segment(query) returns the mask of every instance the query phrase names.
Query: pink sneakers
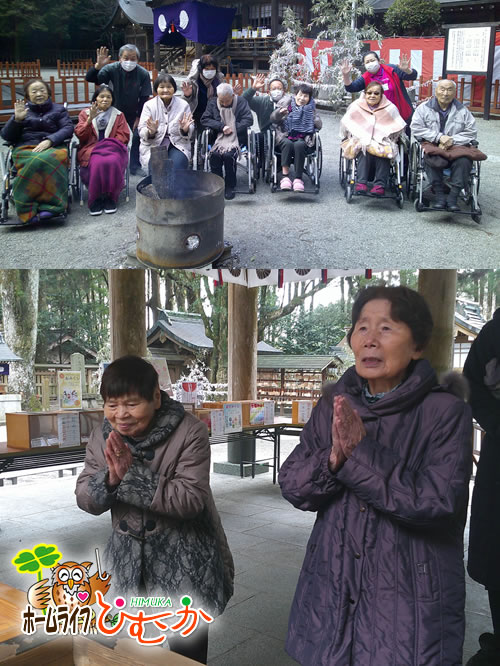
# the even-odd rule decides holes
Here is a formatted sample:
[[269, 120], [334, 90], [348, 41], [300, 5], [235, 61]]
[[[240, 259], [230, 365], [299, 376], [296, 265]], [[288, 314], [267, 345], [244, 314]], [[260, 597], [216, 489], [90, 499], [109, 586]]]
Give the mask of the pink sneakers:
[[304, 192], [304, 183], [301, 179], [297, 178], [293, 180], [293, 191], [298, 192]]
[[281, 179], [280, 186], [280, 190], [287, 191], [293, 190], [292, 189], [292, 182], [288, 176], [286, 176]]

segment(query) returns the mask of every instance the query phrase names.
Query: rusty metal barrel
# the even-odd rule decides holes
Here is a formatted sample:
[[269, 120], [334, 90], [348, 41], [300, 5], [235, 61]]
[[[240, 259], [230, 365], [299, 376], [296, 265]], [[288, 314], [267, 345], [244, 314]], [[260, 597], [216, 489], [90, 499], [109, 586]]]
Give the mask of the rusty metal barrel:
[[136, 197], [137, 239], [136, 250], [137, 258], [147, 266], [158, 268], [192, 268], [201, 267], [213, 262], [222, 254], [224, 247], [224, 180], [217, 175], [200, 171], [182, 170], [175, 173], [175, 183], [169, 192], [170, 197], [160, 198], [153, 187], [151, 175], [141, 180], [137, 186]]

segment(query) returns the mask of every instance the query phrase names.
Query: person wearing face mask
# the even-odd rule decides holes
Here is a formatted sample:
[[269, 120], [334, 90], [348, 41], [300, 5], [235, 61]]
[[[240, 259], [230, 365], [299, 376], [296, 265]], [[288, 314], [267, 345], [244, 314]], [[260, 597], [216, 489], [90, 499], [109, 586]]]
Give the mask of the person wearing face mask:
[[368, 182], [371, 172], [374, 171], [373, 186], [369, 193], [376, 196], [384, 196], [390, 169], [390, 160], [396, 156], [398, 139], [406, 125], [399, 113], [397, 107], [386, 98], [380, 83], [373, 81], [368, 84], [363, 94], [348, 107], [346, 113], [341, 120], [341, 135], [344, 139], [342, 146], [344, 156], [348, 159], [357, 159], [357, 182], [354, 190], [360, 194], [366, 194], [368, 190]]
[[253, 77], [253, 82], [251, 87], [243, 91], [243, 87], [240, 83], [236, 83], [234, 87], [235, 94], [243, 96], [247, 101], [252, 111], [256, 113], [258, 123], [260, 132], [266, 132], [272, 125], [271, 116], [272, 112], [276, 109], [276, 105], [283, 99], [287, 106], [290, 102], [290, 95], [286, 95], [286, 86], [280, 78], [274, 77], [269, 80], [269, 95], [263, 94], [266, 83], [266, 75], [261, 73]]
[[[297, 88], [295, 96], [288, 98], [283, 98], [277, 102], [276, 108], [271, 115], [271, 120], [276, 128], [276, 145], [281, 153], [282, 172], [283, 176], [280, 183], [280, 190], [287, 191], [304, 192], [304, 183], [302, 179], [307, 148], [314, 146], [314, 131], [322, 128], [322, 122], [317, 110], [313, 97], [312, 87], [307, 84], [300, 84]], [[292, 182], [289, 176], [292, 161], [293, 161], [295, 178]]]
[[201, 117], [204, 113], [209, 101], [216, 98], [218, 85], [224, 81], [224, 76], [219, 70], [218, 60], [213, 56], [209, 54], [205, 54], [199, 60], [196, 66], [189, 75], [187, 80], [182, 83], [182, 88], [183, 96], [189, 105], [194, 119], [196, 128], [198, 132], [202, 131]]
[[379, 55], [372, 50], [363, 55], [363, 64], [366, 70], [364, 74], [352, 82], [351, 77], [352, 65], [348, 60], [344, 60], [341, 65], [341, 70], [346, 91], [354, 93], [363, 91], [369, 82], [378, 81], [382, 86], [385, 97], [397, 107], [400, 114], [406, 123], [410, 122], [413, 111], [413, 107], [403, 81], [414, 81], [418, 76], [418, 72], [410, 67], [408, 56], [402, 54], [399, 65], [387, 64], [381, 64]]
[[210, 100], [201, 119], [202, 128], [212, 130], [217, 134], [210, 151], [210, 165], [212, 173], [222, 177], [224, 168], [225, 190], [225, 199], [234, 199], [235, 194], [237, 161], [240, 154], [240, 146], [247, 145], [247, 129], [253, 125], [253, 117], [247, 102], [241, 96], [235, 95], [232, 86], [226, 83], [221, 83], [217, 88], [217, 97]]
[[13, 180], [12, 194], [20, 224], [33, 223], [65, 215], [68, 205], [68, 152], [63, 143], [73, 135], [73, 124], [64, 106], [52, 102], [50, 88], [46, 82], [39, 78], [28, 80], [24, 87], [25, 99], [15, 101], [14, 114], [1, 131], [2, 138], [14, 147], [12, 158], [18, 175]]
[[177, 87], [174, 77], [162, 71], [152, 85], [157, 96], [145, 103], [141, 116], [138, 128], [141, 141], [140, 148], [141, 163], [144, 169], [148, 169], [152, 147], [165, 146], [168, 151], [168, 159], [172, 160], [175, 169], [187, 169], [191, 155], [191, 139], [194, 132], [194, 122], [187, 102], [175, 95]]
[[106, 84], [112, 87], [115, 99], [116, 108], [123, 113], [133, 134], [130, 155], [130, 174], [142, 176], [147, 174], [141, 170], [139, 158], [139, 137], [137, 129], [143, 106], [152, 94], [151, 82], [149, 72], [138, 64], [140, 53], [136, 46], [132, 44], [125, 44], [119, 50], [119, 62], [110, 63], [109, 50], [105, 47], [97, 48], [97, 58], [95, 66], [91, 67], [86, 74], [86, 79], [97, 84]]
[[80, 165], [80, 176], [82, 181], [88, 188], [88, 203], [90, 214], [96, 216], [105, 212], [109, 214], [116, 212], [119, 195], [124, 186], [124, 174], [128, 159], [127, 147], [130, 137], [130, 131], [124, 114], [115, 107], [113, 92], [109, 86], [102, 84], [95, 89], [90, 108], [84, 110], [80, 113], [75, 133], [79, 140], [77, 158]]

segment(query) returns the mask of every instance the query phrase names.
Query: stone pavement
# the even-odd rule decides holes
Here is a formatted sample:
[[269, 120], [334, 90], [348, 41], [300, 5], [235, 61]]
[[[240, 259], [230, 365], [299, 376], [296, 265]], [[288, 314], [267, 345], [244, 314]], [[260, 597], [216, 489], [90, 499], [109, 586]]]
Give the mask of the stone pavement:
[[[314, 521], [314, 514], [298, 511], [283, 499], [278, 485], [273, 486], [271, 472], [258, 475], [255, 479], [212, 474], [211, 485], [236, 565], [235, 593], [224, 613], [210, 629], [209, 662], [211, 666], [248, 666], [263, 665], [284, 666], [297, 663], [283, 652], [289, 611], [309, 535]], [[110, 532], [110, 515], [93, 516], [82, 511], [75, 505], [74, 490], [76, 477], [68, 476], [59, 479], [54, 471], [20, 478], [17, 485], [6, 484], [0, 491], [0, 581], [25, 590], [33, 578], [17, 573], [9, 560], [22, 548], [29, 548], [41, 542], [58, 544], [65, 558], [78, 561], [95, 560], [94, 550], [97, 546], [102, 552]], [[467, 625], [463, 663], [478, 649], [477, 638], [480, 633], [492, 630], [486, 594], [482, 587], [468, 579], [466, 608]], [[282, 438], [282, 461], [297, 443], [297, 438]], [[212, 446], [212, 461], [226, 460], [226, 445]], [[270, 444], [260, 442], [257, 448], [257, 460], [271, 454]]]

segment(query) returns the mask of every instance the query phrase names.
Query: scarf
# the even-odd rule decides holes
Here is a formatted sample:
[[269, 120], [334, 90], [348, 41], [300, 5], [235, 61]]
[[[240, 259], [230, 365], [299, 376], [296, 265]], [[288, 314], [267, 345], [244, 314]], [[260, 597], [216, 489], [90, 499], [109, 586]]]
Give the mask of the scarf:
[[[210, 100], [214, 96], [216, 87], [220, 82], [217, 71], [215, 77], [212, 79], [208, 79], [204, 77], [202, 73], [199, 74], [199, 78], [204, 84], [206, 88], [207, 92], [207, 100]], [[216, 84], [214, 87], [214, 82]]]
[[234, 95], [231, 107], [222, 107], [218, 99], [217, 100], [217, 108], [218, 108], [223, 126], [227, 126], [231, 128], [232, 132], [226, 136], [222, 131], [219, 133], [213, 146], [211, 152], [216, 152], [220, 154], [226, 153], [235, 149], [239, 157], [239, 143], [236, 131], [236, 120], [235, 115], [238, 98], [238, 96]]
[[[185, 410], [181, 403], [173, 400], [163, 391], [161, 393], [161, 404], [159, 408], [155, 413], [152, 426], [144, 437], [140, 437], [135, 439], [121, 435], [124, 440], [131, 445], [130, 448], [132, 455], [140, 460], [146, 459], [151, 460], [151, 454], [146, 452], [155, 448], [164, 443], [170, 436], [178, 426], [183, 419], [185, 414]], [[108, 420], [104, 418], [102, 429], [104, 440], [106, 440], [113, 429]]]
[[[401, 81], [393, 68], [387, 65], [381, 64], [380, 65], [385, 74], [390, 80], [396, 100], [395, 104], [401, 115], [406, 122], [409, 119], [413, 113], [413, 109], [404, 96], [401, 86]], [[377, 80], [369, 72], [365, 72], [362, 76], [365, 82], [365, 87], [373, 80]]]
[[389, 158], [393, 157], [397, 151], [395, 144], [397, 137], [406, 125], [397, 108], [383, 94], [378, 107], [370, 107], [367, 103], [363, 92], [360, 98], [352, 103], [341, 120], [341, 131], [344, 135], [349, 135], [357, 141], [361, 150], [365, 152], [371, 148], [379, 150], [385, 146], [391, 148], [390, 152], [386, 151]]
[[287, 133], [293, 136], [310, 134], [314, 134], [314, 123], [315, 103], [313, 98], [306, 105], [302, 106], [297, 105], [295, 98], [292, 96], [288, 115], [283, 122]]
[[107, 110], [98, 114], [95, 119], [96, 121], [97, 127], [99, 131], [105, 130], [107, 126], [111, 116], [113, 106], [110, 106]]

